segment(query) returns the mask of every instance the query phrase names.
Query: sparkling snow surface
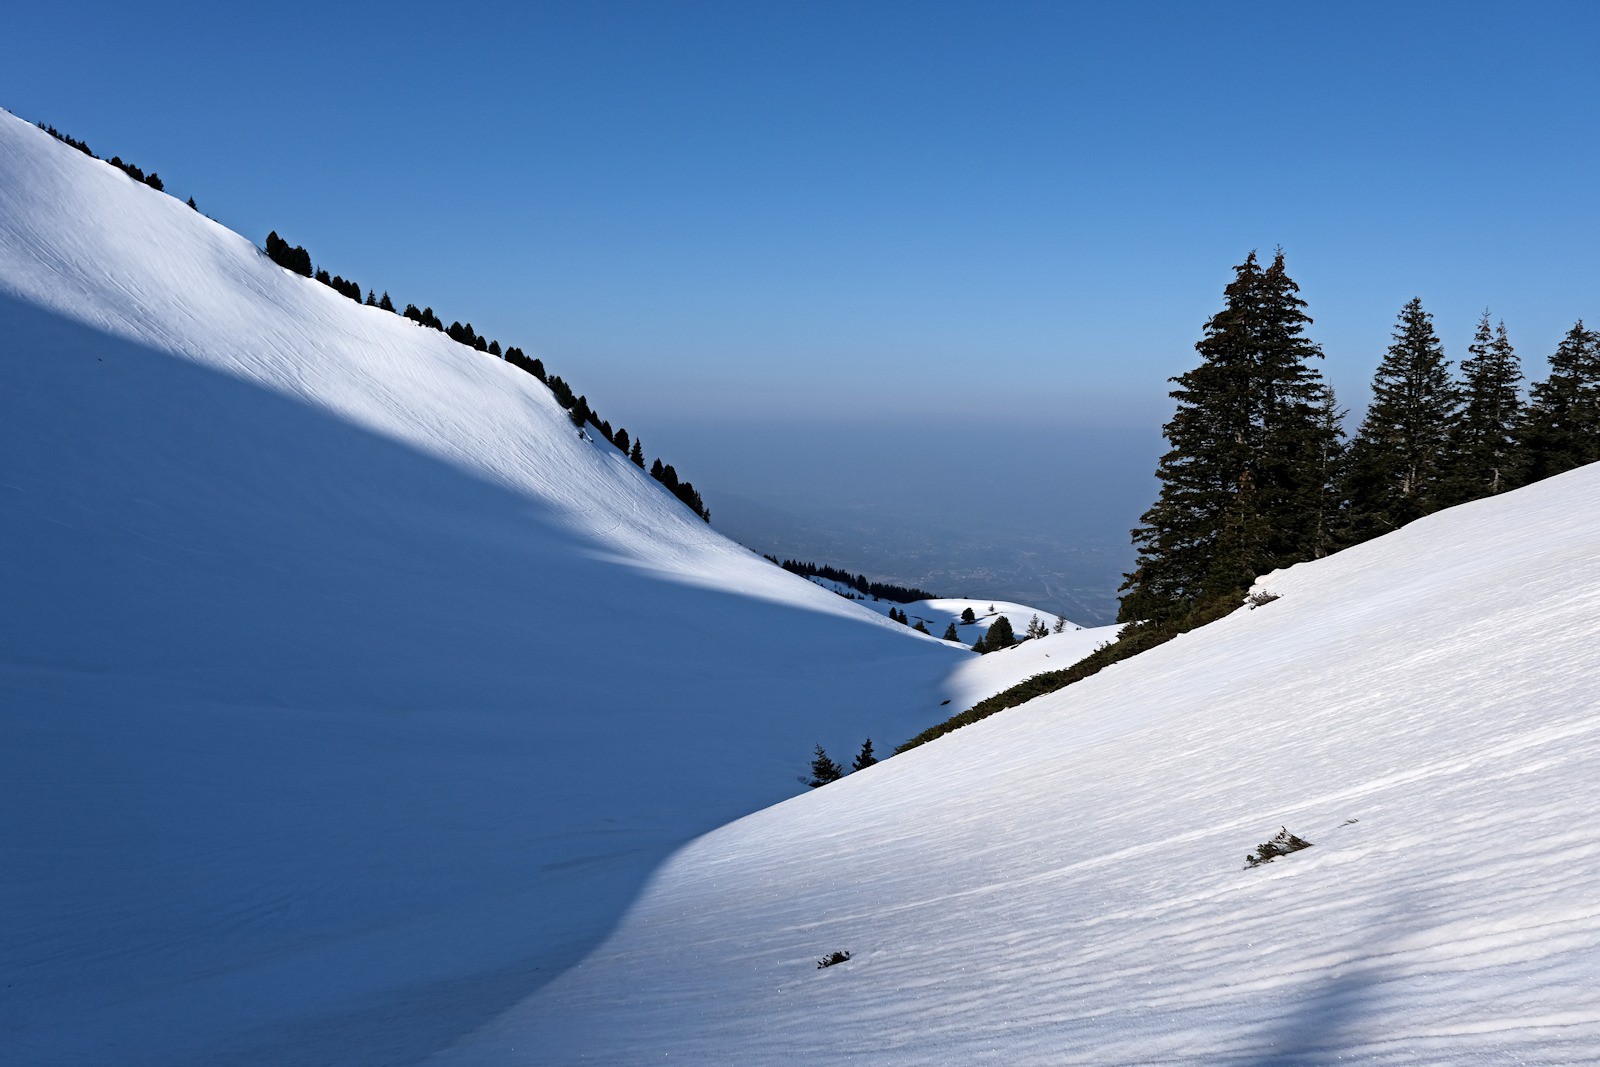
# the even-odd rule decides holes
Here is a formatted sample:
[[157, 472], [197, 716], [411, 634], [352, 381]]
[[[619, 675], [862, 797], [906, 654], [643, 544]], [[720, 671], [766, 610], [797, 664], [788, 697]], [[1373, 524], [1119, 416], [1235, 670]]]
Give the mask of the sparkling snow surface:
[[[1167, 1063], [1594, 1063], [1600, 1051], [1600, 482], [1595, 466], [1498, 498], [1455, 509], [1329, 559], [1269, 575], [1258, 586], [1281, 596], [1086, 680], [710, 834], [679, 852], [601, 949], [442, 1062], [1102, 1064]], [[1314, 846], [1250, 871], [1243, 857], [1284, 826]], [[853, 958], [822, 971], [816, 961], [839, 949]]]
[[0, 112], [0, 795], [0, 1063], [413, 1063], [489, 1022], [600, 941], [659, 862], [692, 836], [796, 793], [818, 741], [846, 760], [869, 734], [883, 750], [950, 714], [951, 672], [973, 657], [787, 574], [713, 532], [608, 445], [581, 441], [543, 385], [505, 363], [275, 267], [246, 239]]

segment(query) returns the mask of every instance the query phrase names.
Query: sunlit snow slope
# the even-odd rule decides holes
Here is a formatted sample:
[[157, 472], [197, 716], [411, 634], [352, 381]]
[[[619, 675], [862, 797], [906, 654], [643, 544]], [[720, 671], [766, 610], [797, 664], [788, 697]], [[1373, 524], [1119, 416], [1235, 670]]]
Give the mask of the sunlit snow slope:
[[694, 835], [796, 793], [816, 742], [847, 758], [868, 734], [886, 748], [948, 715], [946, 676], [971, 655], [904, 628], [782, 571], [717, 535], [609, 446], [581, 440], [542, 384], [506, 364], [274, 266], [246, 239], [0, 112], [0, 875], [0, 1061], [11, 1063], [405, 1063], [450, 1045], [530, 993], [602, 938], [657, 863]]
[[[708, 835], [679, 853], [601, 949], [441, 1062], [1095, 1064], [1200, 1063], [1593, 1063], [1600, 1050], [1600, 468], [1592, 466], [1501, 497], [1450, 510], [1328, 559], [1267, 576], [1260, 585], [1282, 599], [1234, 615], [1079, 683]], [[1243, 857], [1285, 826], [1314, 845], [1249, 871]], [[822, 971], [816, 961], [837, 950], [854, 956]]]

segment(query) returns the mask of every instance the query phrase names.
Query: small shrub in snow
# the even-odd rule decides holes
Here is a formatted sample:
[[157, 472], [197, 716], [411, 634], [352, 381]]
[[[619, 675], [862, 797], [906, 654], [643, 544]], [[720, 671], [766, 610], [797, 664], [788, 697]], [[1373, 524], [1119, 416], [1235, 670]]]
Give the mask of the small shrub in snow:
[[1310, 847], [1311, 843], [1289, 832], [1284, 826], [1273, 839], [1257, 846], [1255, 854], [1245, 856], [1245, 869], [1251, 869], [1269, 862], [1278, 857]]
[[850, 951], [841, 951], [837, 950], [830, 953], [817, 961], [817, 965], [818, 969], [823, 969], [847, 961], [852, 957]]
[[1247, 602], [1251, 610], [1281, 598], [1280, 595], [1264, 590], [1259, 590], [1248, 595]]

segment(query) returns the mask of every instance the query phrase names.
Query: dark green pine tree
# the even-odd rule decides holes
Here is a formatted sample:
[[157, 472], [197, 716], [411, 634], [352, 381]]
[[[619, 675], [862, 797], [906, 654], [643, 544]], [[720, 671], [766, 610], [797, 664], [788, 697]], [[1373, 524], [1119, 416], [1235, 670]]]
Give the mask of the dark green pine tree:
[[807, 783], [809, 787], [816, 788], [837, 780], [843, 777], [844, 772], [841, 766], [829, 758], [823, 747], [819, 744], [815, 749], [814, 757], [811, 763], [811, 778]]
[[984, 638], [985, 651], [995, 651], [1009, 647], [1017, 642], [1013, 627], [1006, 616], [1001, 615], [990, 626]]
[[1521, 474], [1524, 482], [1536, 481], [1600, 459], [1600, 333], [1586, 329], [1580, 319], [1558, 345], [1556, 352], [1550, 357], [1548, 378], [1532, 386], [1519, 434], [1523, 464]]
[[1261, 440], [1257, 479], [1261, 517], [1266, 524], [1265, 557], [1250, 562], [1247, 584], [1266, 569], [1325, 555], [1331, 550], [1323, 518], [1337, 503], [1337, 474], [1343, 447], [1343, 431], [1335, 397], [1314, 361], [1322, 358], [1321, 349], [1304, 334], [1311, 322], [1296, 283], [1288, 276], [1281, 248], [1263, 275], [1261, 364], [1256, 376]]
[[878, 763], [878, 761], [874, 754], [871, 739], [867, 738], [864, 743], [859, 753], [852, 764], [852, 770], [859, 771]]
[[1312, 556], [1316, 550], [1316, 516], [1329, 499], [1328, 456], [1337, 447], [1337, 429], [1326, 417], [1333, 398], [1312, 361], [1322, 352], [1303, 332], [1310, 321], [1280, 251], [1265, 271], [1252, 251], [1225, 290], [1225, 307], [1206, 323], [1197, 347], [1201, 365], [1173, 380], [1176, 412], [1164, 430], [1170, 448], [1158, 464], [1159, 497], [1132, 534], [1138, 553], [1136, 568], [1123, 584], [1119, 621], [1178, 622], [1202, 606], [1240, 598], [1259, 573]]
[[1443, 348], [1419, 299], [1413, 298], [1400, 312], [1391, 345], [1374, 376], [1371, 403], [1351, 448], [1346, 495], [1349, 502], [1347, 537], [1353, 543], [1386, 533], [1446, 505], [1443, 484], [1450, 461], [1450, 435], [1460, 407], [1459, 389], [1451, 379]]
[[629, 454], [630, 461], [642, 470], [645, 466], [644, 459], [644, 455], [641, 442], [636, 438]]
[[948, 641], [959, 642], [960, 638], [956, 628], [956, 624], [952, 621], [947, 625], [947, 629], [942, 636], [943, 640]]
[[1323, 558], [1340, 548], [1339, 538], [1345, 527], [1342, 492], [1346, 477], [1348, 453], [1343, 426], [1346, 410], [1339, 408], [1332, 386], [1325, 386], [1317, 413], [1319, 450], [1313, 479], [1320, 489], [1309, 525], [1309, 558]]
[[1516, 461], [1518, 425], [1522, 408], [1519, 386], [1522, 377], [1519, 362], [1502, 322], [1492, 331], [1487, 309], [1478, 324], [1468, 357], [1461, 363], [1463, 405], [1450, 437], [1450, 462], [1442, 492], [1446, 504], [1461, 503], [1513, 488], [1512, 468]]

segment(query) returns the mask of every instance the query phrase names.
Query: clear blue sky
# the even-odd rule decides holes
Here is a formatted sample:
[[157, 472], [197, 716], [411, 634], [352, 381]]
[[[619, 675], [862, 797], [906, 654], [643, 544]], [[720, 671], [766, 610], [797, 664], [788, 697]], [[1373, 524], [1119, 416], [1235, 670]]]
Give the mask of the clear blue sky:
[[925, 426], [1018, 423], [1158, 427], [1170, 412], [1164, 379], [1194, 363], [1193, 345], [1234, 265], [1248, 250], [1284, 246], [1344, 401], [1359, 405], [1401, 304], [1420, 295], [1457, 360], [1482, 309], [1491, 308], [1535, 369], [1574, 318], [1599, 319], [1600, 4], [1253, 4], [1249, 5], [1006, 3], [563, 3], [376, 5], [27, 4], [9, 10], [0, 104], [160, 172], [171, 190], [259, 242], [274, 227], [329, 268], [541, 355], [613, 420], [644, 432], [677, 422]]

